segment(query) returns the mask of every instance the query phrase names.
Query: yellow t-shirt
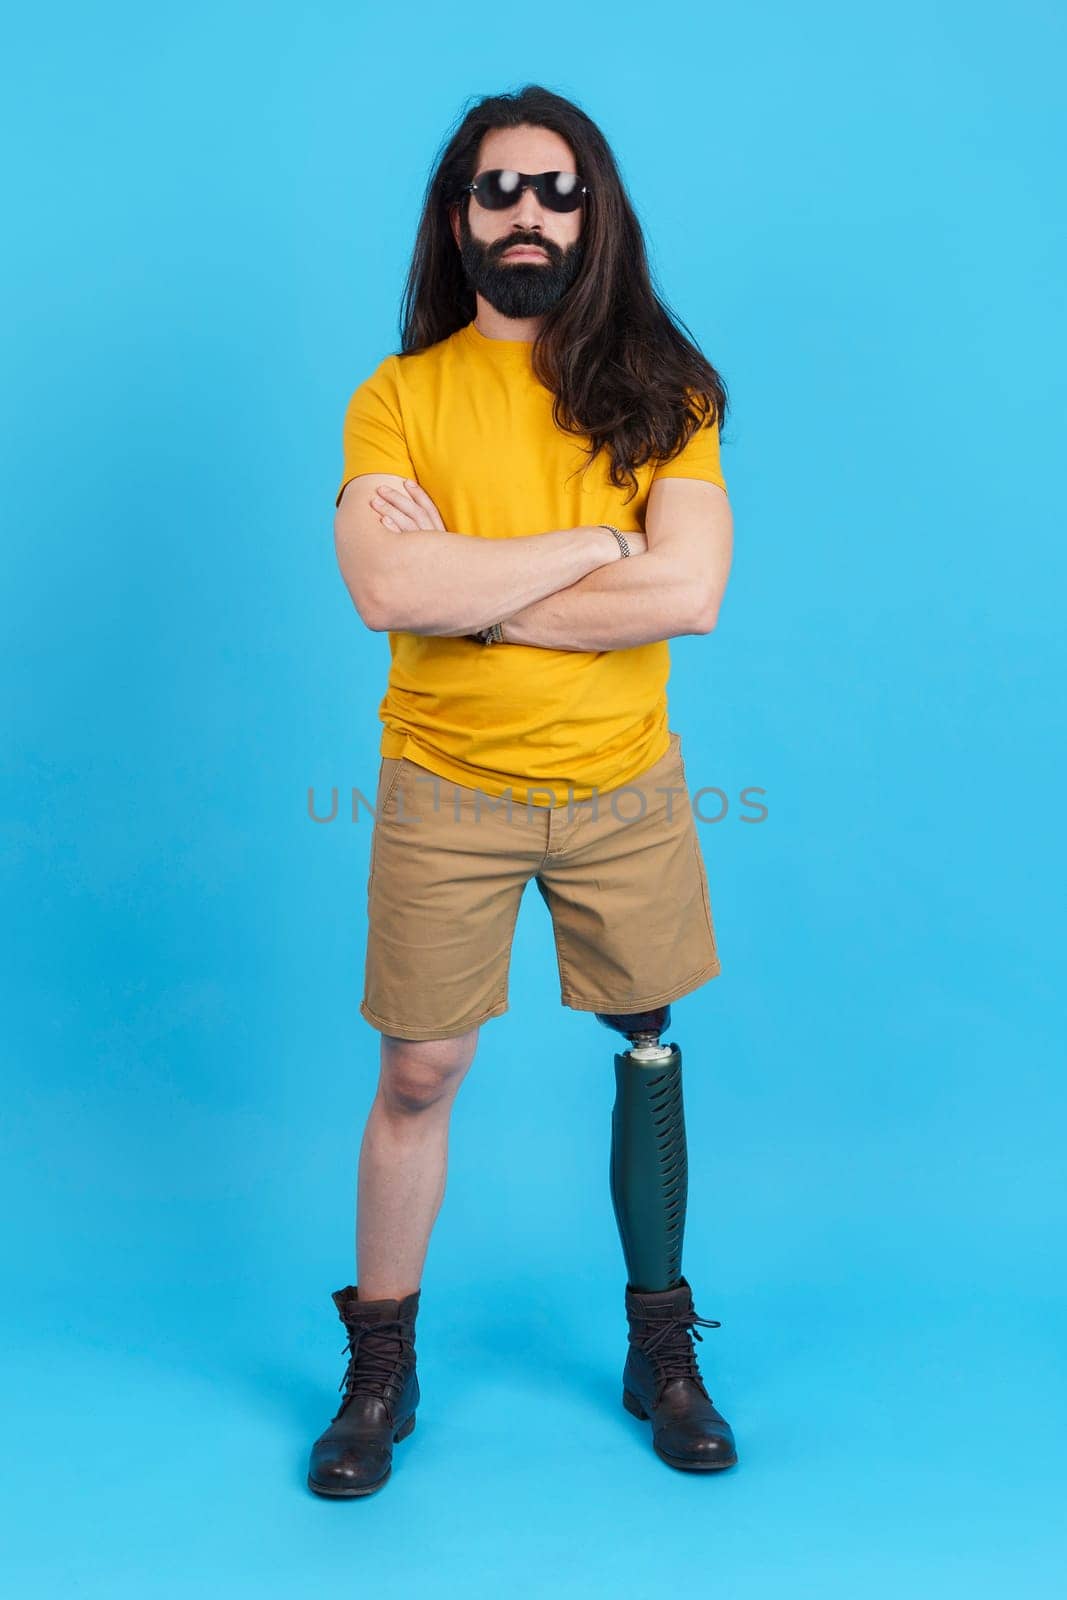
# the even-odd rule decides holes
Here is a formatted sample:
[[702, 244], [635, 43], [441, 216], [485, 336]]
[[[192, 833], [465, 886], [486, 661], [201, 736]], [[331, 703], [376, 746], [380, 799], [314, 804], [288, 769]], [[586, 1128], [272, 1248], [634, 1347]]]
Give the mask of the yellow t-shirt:
[[[699, 428], [673, 462], [636, 468], [639, 492], [625, 505], [628, 490], [611, 484], [606, 451], [586, 467], [588, 442], [557, 428], [552, 417], [553, 395], [533, 376], [530, 342], [488, 339], [472, 323], [415, 355], [388, 355], [350, 398], [343, 424], [344, 470], [336, 500], [352, 476], [378, 471], [413, 478], [428, 492], [449, 531], [500, 539], [608, 521], [624, 532], [642, 529], [648, 494], [654, 477], [681, 476], [724, 484], [717, 423]], [[659, 759], [669, 746], [666, 686], [671, 665], [667, 640], [601, 651], [571, 651], [504, 643], [485, 646], [469, 638], [389, 632], [391, 665], [386, 693], [380, 704], [381, 756], [407, 757], [448, 780], [531, 805], [567, 805], [627, 783]]]

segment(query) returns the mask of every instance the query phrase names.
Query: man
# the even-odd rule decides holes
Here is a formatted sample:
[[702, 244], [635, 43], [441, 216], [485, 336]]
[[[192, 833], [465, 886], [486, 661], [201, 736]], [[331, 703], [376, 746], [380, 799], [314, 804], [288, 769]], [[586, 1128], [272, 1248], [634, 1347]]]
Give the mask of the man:
[[431, 175], [406, 292], [402, 354], [388, 356], [351, 397], [344, 424], [345, 461], [335, 525], [339, 566], [362, 622], [388, 634], [391, 654], [370, 865], [364, 1017], [381, 1033], [380, 1084], [363, 1136], [358, 1177], [357, 1281], [332, 1295], [348, 1336], [341, 1408], [312, 1449], [308, 1483], [317, 1494], [352, 1497], [377, 1491], [390, 1475], [394, 1443], [412, 1432], [419, 1395], [413, 1342], [424, 1258], [444, 1189], [450, 1112], [485, 1020], [505, 1012], [511, 940], [522, 892], [532, 876], [552, 914], [563, 1002], [626, 1034], [635, 1048], [617, 1057], [611, 1188], [626, 1261], [629, 1338], [623, 1403], [651, 1425], [656, 1453], [683, 1471], [727, 1467], [737, 1459], [731, 1430], [703, 1386], [690, 1336], [698, 1318], [680, 1265], [686, 1166], [677, 1047], [658, 1046], [669, 1003], [720, 972], [705, 870], [687, 798], [679, 736], [667, 726], [668, 638], [713, 629], [729, 572], [733, 526], [718, 451], [727, 394], [716, 371], [677, 327], [652, 289], [639, 226], [602, 133], [574, 104], [536, 85], [484, 100], [467, 114]]

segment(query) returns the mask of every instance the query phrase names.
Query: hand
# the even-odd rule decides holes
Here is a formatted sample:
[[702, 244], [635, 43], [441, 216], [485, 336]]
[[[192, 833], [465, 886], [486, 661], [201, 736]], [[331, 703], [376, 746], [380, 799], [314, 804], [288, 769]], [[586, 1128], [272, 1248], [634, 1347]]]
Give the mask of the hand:
[[429, 495], [413, 480], [404, 480], [404, 488], [388, 485], [380, 485], [372, 496], [371, 503], [384, 525], [396, 531], [446, 531], [443, 520]]

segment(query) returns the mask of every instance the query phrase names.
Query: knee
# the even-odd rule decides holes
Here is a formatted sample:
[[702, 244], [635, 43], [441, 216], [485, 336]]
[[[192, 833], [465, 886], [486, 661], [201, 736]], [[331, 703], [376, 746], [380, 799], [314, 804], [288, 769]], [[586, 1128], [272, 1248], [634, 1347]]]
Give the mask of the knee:
[[452, 1099], [473, 1058], [478, 1029], [448, 1040], [411, 1041], [383, 1035], [379, 1093], [390, 1112], [401, 1115], [415, 1115]]

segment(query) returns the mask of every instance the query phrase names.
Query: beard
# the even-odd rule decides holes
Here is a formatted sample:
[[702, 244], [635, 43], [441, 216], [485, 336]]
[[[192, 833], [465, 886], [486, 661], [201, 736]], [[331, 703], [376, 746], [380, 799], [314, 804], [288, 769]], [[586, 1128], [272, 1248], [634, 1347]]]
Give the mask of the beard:
[[[474, 238], [465, 215], [460, 217], [461, 261], [467, 283], [503, 316], [518, 319], [542, 316], [554, 308], [577, 278], [584, 255], [582, 238], [564, 250], [552, 241], [536, 236], [510, 235], [486, 244]], [[544, 261], [520, 260], [505, 262], [501, 258], [505, 252], [519, 244], [529, 244], [542, 249], [548, 258]]]

